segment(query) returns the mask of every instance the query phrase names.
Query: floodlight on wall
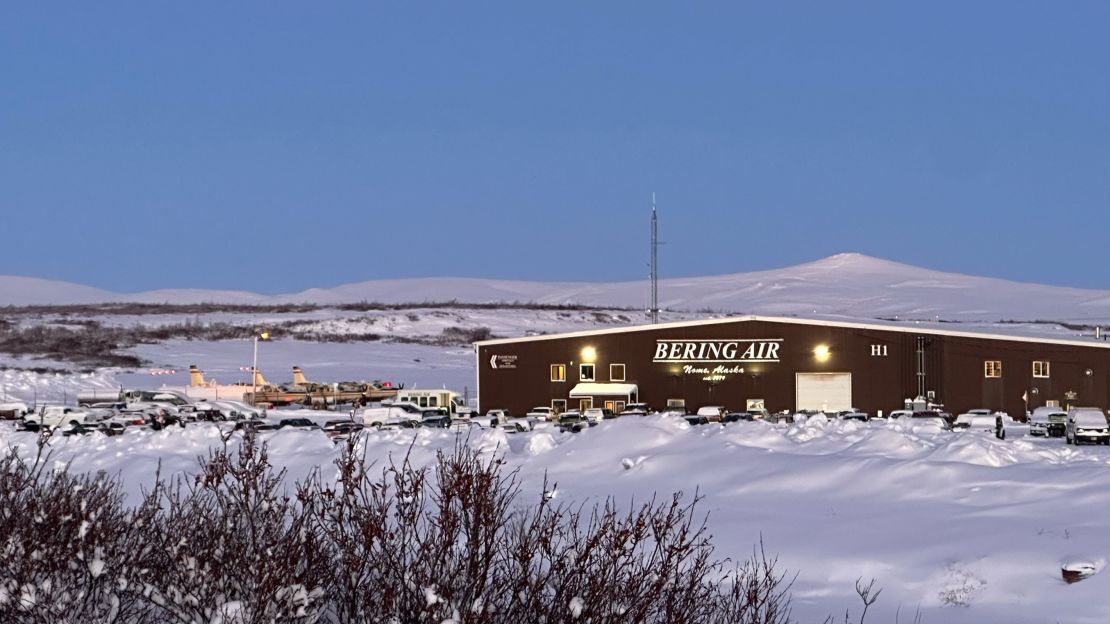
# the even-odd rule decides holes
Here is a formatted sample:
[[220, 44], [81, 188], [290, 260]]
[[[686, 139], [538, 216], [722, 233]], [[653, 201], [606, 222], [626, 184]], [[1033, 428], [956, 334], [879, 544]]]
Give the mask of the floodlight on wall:
[[582, 361], [588, 363], [592, 363], [596, 361], [597, 353], [595, 348], [591, 346], [587, 346], [582, 349], [580, 354]]
[[822, 344], [815, 347], [813, 351], [815, 357], [818, 361], [823, 362], [827, 361], [830, 357], [831, 353], [829, 347], [826, 345]]

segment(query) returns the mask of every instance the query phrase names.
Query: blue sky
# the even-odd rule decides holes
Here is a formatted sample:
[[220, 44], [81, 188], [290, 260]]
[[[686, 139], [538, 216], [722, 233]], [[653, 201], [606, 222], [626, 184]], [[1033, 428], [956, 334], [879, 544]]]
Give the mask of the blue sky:
[[553, 280], [624, 280], [646, 276], [649, 193], [656, 191], [661, 215], [663, 276], [688, 276], [773, 268], [850, 250], [939, 269], [1058, 284], [1110, 288], [1106, 218], [1110, 195], [1110, 4], [1099, 2], [762, 3], [290, 2], [144, 3], [6, 3], [0, 6], [0, 203], [5, 235], [0, 273], [60, 278], [122, 291], [169, 287], [239, 288], [277, 293], [375, 278], [444, 275]]

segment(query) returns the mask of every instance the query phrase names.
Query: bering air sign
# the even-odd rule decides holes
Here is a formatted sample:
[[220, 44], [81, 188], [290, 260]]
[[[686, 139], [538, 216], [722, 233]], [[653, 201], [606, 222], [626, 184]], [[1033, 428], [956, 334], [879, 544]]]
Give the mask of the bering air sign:
[[653, 362], [660, 363], [739, 363], [778, 362], [782, 339], [683, 339], [679, 340], [661, 339], [657, 341]]
[[724, 380], [729, 375], [745, 373], [742, 364], [751, 363], [778, 362], [782, 339], [661, 339], [657, 341], [653, 362], [683, 364], [682, 373], [689, 375], [701, 375], [705, 381], [715, 382]]

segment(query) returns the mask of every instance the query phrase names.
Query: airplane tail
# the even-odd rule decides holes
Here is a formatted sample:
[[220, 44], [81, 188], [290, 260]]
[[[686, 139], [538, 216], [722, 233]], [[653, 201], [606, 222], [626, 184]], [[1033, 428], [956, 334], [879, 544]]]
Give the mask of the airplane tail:
[[300, 367], [298, 366], [293, 366], [292, 370], [293, 376], [293, 384], [303, 386], [307, 385], [308, 383]]
[[202, 371], [195, 365], [189, 365], [190, 385], [192, 387], [201, 387], [205, 386], [205, 382]]
[[269, 385], [261, 373], [258, 369], [254, 369], [253, 372], [254, 375], [253, 384], [259, 387], [261, 387]]

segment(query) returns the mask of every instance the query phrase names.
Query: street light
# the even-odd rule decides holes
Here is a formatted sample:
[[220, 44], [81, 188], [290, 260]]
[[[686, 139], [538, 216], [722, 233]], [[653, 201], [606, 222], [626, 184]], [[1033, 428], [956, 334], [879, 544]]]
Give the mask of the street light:
[[264, 331], [255, 334], [252, 338], [253, 346], [253, 357], [251, 375], [252, 373], [252, 382], [251, 405], [256, 405], [257, 379], [257, 365], [258, 343], [259, 340], [268, 341], [270, 337], [269, 332]]

